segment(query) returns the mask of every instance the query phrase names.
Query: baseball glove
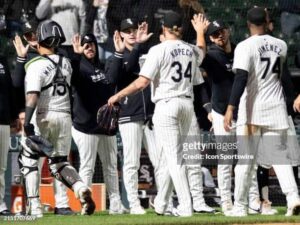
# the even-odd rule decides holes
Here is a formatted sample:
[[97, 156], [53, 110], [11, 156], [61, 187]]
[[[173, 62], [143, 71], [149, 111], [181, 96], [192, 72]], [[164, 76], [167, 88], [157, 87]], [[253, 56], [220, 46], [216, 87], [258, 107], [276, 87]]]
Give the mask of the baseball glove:
[[27, 146], [28, 147], [32, 150], [46, 155], [46, 156], [51, 157], [51, 156], [53, 152], [53, 146], [48, 140], [41, 136], [33, 135], [27, 137], [25, 142]]
[[97, 113], [97, 130], [100, 130], [101, 132], [102, 133], [111, 136], [115, 135], [117, 132], [118, 126], [118, 122], [120, 109], [120, 105], [118, 104], [116, 104], [112, 107], [110, 107], [106, 104], [99, 108], [99, 109]]

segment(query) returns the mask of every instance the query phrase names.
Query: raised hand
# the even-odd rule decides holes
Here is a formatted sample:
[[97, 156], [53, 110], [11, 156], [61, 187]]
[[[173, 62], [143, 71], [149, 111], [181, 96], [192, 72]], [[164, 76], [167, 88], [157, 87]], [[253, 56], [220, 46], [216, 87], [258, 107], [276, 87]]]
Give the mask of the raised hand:
[[206, 18], [204, 15], [204, 14], [199, 13], [194, 15], [192, 21], [191, 19], [192, 26], [193, 24], [194, 30], [198, 33], [205, 33], [210, 23]]
[[73, 36], [72, 41], [73, 48], [74, 52], [78, 54], [82, 54], [87, 47], [87, 43], [82, 46], [81, 45], [81, 36], [78, 34], [77, 34]]
[[294, 101], [293, 108], [295, 112], [300, 112], [300, 95], [298, 95], [298, 96]]
[[153, 34], [154, 33], [149, 33], [148, 35], [148, 23], [144, 22], [138, 26], [138, 28], [136, 36], [136, 42], [139, 43], [143, 43], [149, 40], [150, 38]]
[[125, 41], [123, 40], [122, 39], [120, 35], [119, 31], [116, 30], [113, 37], [114, 43], [115, 48], [117, 52], [123, 53], [125, 49]]
[[18, 56], [21, 57], [26, 57], [28, 52], [29, 46], [29, 45], [28, 43], [25, 47], [19, 35], [16, 35], [13, 41], [14, 46], [16, 50]]

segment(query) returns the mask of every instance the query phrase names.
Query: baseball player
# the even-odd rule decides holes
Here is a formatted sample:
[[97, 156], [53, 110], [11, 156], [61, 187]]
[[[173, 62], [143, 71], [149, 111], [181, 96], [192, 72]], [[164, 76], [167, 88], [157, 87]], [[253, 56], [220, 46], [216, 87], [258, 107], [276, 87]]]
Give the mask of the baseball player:
[[10, 126], [11, 122], [17, 118], [17, 111], [14, 107], [15, 102], [13, 99], [13, 87], [12, 82], [8, 68], [8, 66], [5, 58], [0, 57], [0, 114], [0, 216], [6, 216], [10, 215], [10, 211], [7, 207], [4, 201], [5, 193], [5, 173], [7, 166], [7, 157], [9, 149], [10, 143]]
[[[230, 130], [230, 132], [225, 131], [223, 126], [224, 116], [227, 107], [234, 78], [234, 73], [232, 72], [232, 68], [235, 45], [229, 41], [230, 31], [222, 20], [216, 20], [211, 22], [208, 28], [207, 34], [212, 43], [209, 47], [206, 55], [201, 65], [202, 68], [207, 72], [212, 88], [212, 95], [211, 102], [204, 104], [204, 106], [208, 113], [211, 113], [213, 129], [217, 141], [223, 143], [230, 141], [234, 138], [236, 130], [234, 129]], [[223, 160], [220, 160], [218, 166], [218, 184], [220, 191], [222, 212], [229, 211], [232, 207], [231, 186], [231, 181], [232, 165]], [[259, 195], [257, 187], [256, 175], [254, 175], [251, 185], [251, 190], [249, 193], [249, 213], [258, 213], [261, 207], [259, 199]], [[237, 117], [237, 110], [234, 111], [234, 121]], [[224, 153], [223, 149], [220, 153]]]
[[[154, 105], [151, 101], [150, 87], [149, 87], [139, 93], [125, 98], [121, 102], [121, 107], [119, 123], [119, 129], [123, 145], [123, 174], [124, 184], [127, 194], [130, 210], [130, 214], [140, 215], [147, 213], [142, 206], [138, 197], [138, 170], [140, 166], [140, 159], [142, 144], [143, 143], [149, 154], [149, 157], [154, 167], [156, 183], [159, 187], [159, 173], [157, 167], [158, 160], [156, 155], [157, 149], [153, 131], [151, 118], [154, 110]], [[125, 45], [124, 55], [122, 69], [118, 76], [117, 89], [121, 90], [137, 78], [140, 70], [140, 65], [145, 60], [141, 57], [142, 53], [141, 45], [149, 40], [152, 34], [148, 34], [148, 24], [145, 22], [138, 26], [135, 21], [130, 18], [128, 18], [121, 21], [120, 28], [120, 33]]]
[[187, 217], [192, 215], [192, 208], [191, 199], [186, 172], [186, 166], [182, 164], [181, 154], [183, 150], [181, 146], [182, 137], [192, 134], [199, 134], [199, 130], [196, 119], [193, 107], [193, 84], [199, 84], [203, 82], [199, 67], [205, 52], [205, 45], [204, 34], [209, 22], [200, 14], [194, 17], [193, 24], [197, 32], [197, 43], [198, 47], [188, 44], [180, 40], [181, 16], [174, 12], [170, 12], [165, 15], [164, 19], [163, 30], [166, 40], [150, 49], [146, 60], [140, 72], [140, 77], [126, 88], [122, 90], [108, 100], [108, 104], [112, 105], [129, 95], [144, 89], [152, 82], [152, 100], [156, 105], [153, 120], [155, 127], [155, 136], [159, 147], [166, 158], [166, 162], [168, 169], [164, 174], [163, 183], [159, 190], [155, 200], [155, 211], [159, 214], [163, 214], [167, 205], [168, 200], [172, 190], [172, 182], [173, 182], [179, 201], [179, 205], [176, 213], [178, 216]]
[[[202, 169], [200, 163], [197, 165], [187, 165], [186, 169], [190, 192], [191, 193], [193, 209], [195, 213], [213, 213], [216, 211], [215, 210], [206, 204], [203, 194], [203, 182], [202, 180], [203, 176]], [[162, 156], [162, 157], [158, 159], [160, 163], [156, 165], [160, 167], [156, 169], [159, 171], [163, 171], [167, 169], [165, 168], [161, 168], [160, 164], [165, 164], [165, 160], [163, 156], [161, 153], [157, 153], [156, 155], [161, 156]], [[172, 200], [172, 195], [169, 202], [169, 203], [165, 212], [165, 215], [168, 215], [170, 211], [171, 212], [172, 212], [173, 204], [171, 200]], [[209, 101], [206, 91], [203, 87], [202, 92], [202, 97], [201, 102], [205, 102]], [[161, 30], [160, 39], [161, 42], [165, 41], [165, 37], [163, 31], [164, 30]]]
[[[25, 84], [26, 101], [24, 131], [26, 136], [30, 136], [35, 135], [34, 126], [31, 121], [36, 108], [36, 115], [34, 123], [41, 135], [52, 143], [53, 147], [52, 151], [48, 153], [48, 161], [50, 170], [52, 175], [74, 191], [75, 195], [80, 201], [82, 205], [82, 214], [92, 214], [95, 209], [95, 205], [91, 197], [91, 192], [81, 179], [76, 171], [68, 161], [65, 149], [70, 149], [71, 141], [71, 114], [69, 88], [72, 71], [71, 65], [67, 59], [54, 53], [54, 48], [58, 47], [65, 39], [62, 29], [56, 22], [50, 20], [46, 20], [38, 26], [37, 33], [37, 50], [40, 55], [25, 64], [26, 71]], [[19, 158], [22, 172], [25, 178], [36, 175], [39, 154], [28, 147], [26, 141], [22, 143], [24, 148]], [[42, 212], [32, 212], [31, 209], [41, 209], [40, 201], [38, 197], [38, 193], [28, 193], [37, 197], [29, 199], [29, 214], [37, 213], [37, 216], [42, 216]], [[32, 180], [38, 183], [38, 179]], [[26, 185], [38, 185], [35, 183], [31, 184]]]
[[[278, 166], [271, 158], [276, 155], [288, 162], [286, 153], [285, 144], [282, 144], [288, 128], [288, 117], [280, 79], [282, 64], [286, 58], [287, 46], [285, 42], [266, 34], [266, 13], [264, 9], [260, 7], [256, 7], [249, 10], [247, 14], [247, 19], [251, 37], [238, 44], [235, 51], [233, 70], [236, 74], [229, 102], [226, 113], [224, 117], [224, 129], [229, 132], [232, 125], [233, 111], [239, 104], [238, 121], [237, 133], [240, 137], [238, 151], [248, 154], [252, 154], [254, 158], [245, 164], [239, 163], [235, 169], [235, 200], [233, 209], [224, 214], [227, 216], [246, 216], [247, 198], [246, 198], [249, 188], [249, 182], [254, 171], [254, 167], [257, 159], [259, 164], [266, 165], [272, 165], [278, 178], [282, 190], [286, 197], [288, 207], [286, 217], [300, 213], [300, 202], [296, 183], [291, 165], [286, 163]], [[258, 147], [258, 141], [261, 139], [268, 142], [268, 148], [272, 150], [272, 157], [260, 157], [266, 151], [257, 151]], [[273, 141], [268, 141], [271, 136]]]
[[99, 63], [98, 54], [97, 42], [94, 34], [88, 34], [84, 35], [81, 42], [79, 34], [73, 37], [73, 44], [74, 52], [81, 55], [80, 61], [76, 62], [79, 66], [79, 71], [75, 71], [75, 74], [72, 79], [73, 95], [73, 117], [72, 136], [78, 148], [80, 159], [79, 175], [87, 186], [91, 187], [95, 164], [97, 155], [99, 155], [102, 165], [104, 179], [110, 202], [109, 210], [109, 214], [122, 214], [127, 211], [122, 204], [120, 199], [119, 182], [117, 167], [117, 143], [116, 136], [109, 136], [104, 134], [97, 126], [97, 112], [99, 108], [107, 102], [108, 98], [114, 94], [116, 79], [120, 72], [122, 66], [123, 58], [124, 45], [118, 32], [116, 32], [114, 36], [115, 47], [117, 52], [114, 55], [110, 67], [105, 71], [103, 65]]
[[[15, 36], [14, 43], [13, 41], [17, 54], [17, 58], [15, 70], [12, 76], [14, 85], [20, 88], [24, 89], [25, 68], [25, 64], [30, 60], [38, 56], [38, 52], [36, 50], [37, 43], [36, 30], [39, 23], [34, 19], [25, 23], [22, 28], [23, 32], [23, 37], [28, 45], [24, 46], [21, 39], [18, 35]], [[55, 179], [53, 183], [54, 191], [55, 203], [54, 214], [61, 215], [73, 215], [74, 213], [69, 206], [69, 200], [67, 194], [67, 189], [65, 185], [61, 182]], [[26, 182], [32, 183], [27, 187], [26, 192], [30, 189], [35, 189], [35, 190], [39, 189], [39, 184], [29, 179], [37, 180], [37, 176], [30, 176], [26, 178]], [[39, 161], [38, 172], [40, 171], [44, 162], [46, 158], [42, 156]], [[69, 155], [70, 149], [66, 149], [65, 155]], [[30, 191], [32, 193], [37, 193], [37, 191]], [[39, 133], [37, 129], [34, 132]], [[34, 182], [36, 186], [32, 185]], [[29, 196], [30, 197], [36, 197], [34, 196]]]

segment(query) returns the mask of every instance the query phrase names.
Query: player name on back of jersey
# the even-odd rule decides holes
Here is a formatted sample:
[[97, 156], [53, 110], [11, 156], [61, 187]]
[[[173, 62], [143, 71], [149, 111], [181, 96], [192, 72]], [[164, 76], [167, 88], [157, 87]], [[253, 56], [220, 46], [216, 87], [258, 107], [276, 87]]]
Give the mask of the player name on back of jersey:
[[185, 56], [192, 57], [193, 55], [193, 53], [192, 49], [182, 48], [176, 48], [172, 50], [170, 54], [171, 54], [173, 58], [174, 58], [178, 56]]
[[260, 52], [260, 56], [261, 56], [266, 52], [270, 52], [270, 51], [274, 52], [279, 56], [282, 51], [282, 48], [276, 45], [272, 44], [269, 44], [267, 43], [263, 45], [258, 48], [259, 54]]

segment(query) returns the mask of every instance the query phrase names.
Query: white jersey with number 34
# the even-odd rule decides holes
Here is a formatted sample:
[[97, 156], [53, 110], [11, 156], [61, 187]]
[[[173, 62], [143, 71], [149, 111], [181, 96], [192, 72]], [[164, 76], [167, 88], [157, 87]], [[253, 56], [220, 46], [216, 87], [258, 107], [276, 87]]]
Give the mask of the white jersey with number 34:
[[152, 101], [156, 102], [162, 99], [177, 97], [189, 97], [193, 98], [193, 86], [204, 82], [203, 78], [199, 69], [199, 67], [202, 62], [204, 56], [203, 51], [196, 46], [192, 45], [180, 40], [167, 40], [162, 43], [152, 47], [147, 55], [143, 66], [140, 72], [141, 75], [150, 79], [153, 81], [152, 86]]
[[288, 126], [288, 122], [285, 99], [284, 98], [283, 90], [280, 79], [283, 64], [286, 58], [287, 52], [287, 46], [285, 42], [269, 35], [254, 35], [240, 43], [236, 46], [233, 67], [233, 72], [237, 69], [241, 69], [248, 72], [248, 77], [246, 89], [241, 99], [238, 117], [238, 123], [243, 123], [240, 121], [250, 124], [268, 127], [270, 129], [286, 129]]

